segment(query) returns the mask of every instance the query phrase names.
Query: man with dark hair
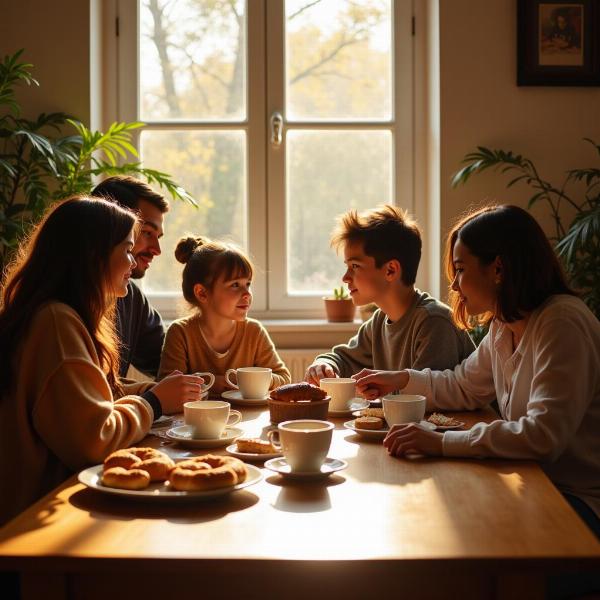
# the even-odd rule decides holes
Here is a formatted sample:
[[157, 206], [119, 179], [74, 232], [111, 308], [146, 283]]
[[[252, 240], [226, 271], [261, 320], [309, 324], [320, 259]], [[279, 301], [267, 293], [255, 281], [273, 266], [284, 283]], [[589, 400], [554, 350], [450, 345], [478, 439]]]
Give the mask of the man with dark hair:
[[[157, 375], [165, 332], [161, 317], [138, 286], [130, 281], [127, 296], [117, 299], [117, 332], [121, 343], [119, 375], [124, 378], [131, 364], [140, 371], [152, 377]], [[169, 209], [168, 203], [163, 196], [151, 189], [149, 185], [132, 177], [115, 176], [107, 179], [94, 188], [91, 194], [117, 203], [136, 212], [141, 220], [142, 226], [133, 249], [133, 254], [137, 264], [132, 274], [132, 278], [140, 279], [144, 276], [154, 257], [161, 254], [160, 239], [163, 235], [163, 216]]]

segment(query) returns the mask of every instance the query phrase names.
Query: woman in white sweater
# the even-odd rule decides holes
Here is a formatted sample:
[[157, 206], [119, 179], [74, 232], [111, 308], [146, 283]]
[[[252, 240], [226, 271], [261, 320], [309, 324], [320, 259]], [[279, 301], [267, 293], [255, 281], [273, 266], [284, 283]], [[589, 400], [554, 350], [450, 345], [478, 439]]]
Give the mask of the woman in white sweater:
[[525, 210], [504, 205], [481, 209], [462, 219], [452, 230], [447, 241], [447, 271], [451, 281], [451, 300], [456, 321], [464, 327], [476, 320], [489, 322], [489, 332], [475, 352], [453, 370], [362, 371], [356, 375], [358, 390], [370, 399], [398, 390], [426, 395], [428, 409], [465, 410], [480, 408], [497, 399], [502, 418], [489, 424], [478, 423], [468, 431], [431, 432], [414, 425], [394, 426], [383, 443], [391, 455], [400, 456], [413, 452], [429, 455], [531, 459], [539, 461], [545, 472], [596, 534], [600, 533], [600, 322], [568, 286], [559, 263], [540, 226]]

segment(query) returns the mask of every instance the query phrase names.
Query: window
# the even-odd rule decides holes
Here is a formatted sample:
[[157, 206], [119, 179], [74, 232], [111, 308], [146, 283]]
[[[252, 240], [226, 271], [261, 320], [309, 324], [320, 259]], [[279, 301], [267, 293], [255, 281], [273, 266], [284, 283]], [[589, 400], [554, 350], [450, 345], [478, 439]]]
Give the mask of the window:
[[198, 200], [198, 209], [174, 201], [166, 222], [162, 259], [155, 261], [142, 283], [162, 313], [173, 316], [173, 297], [180, 295], [180, 268], [174, 268], [173, 249], [180, 235], [191, 233], [232, 240], [248, 250], [257, 266], [253, 314], [260, 316], [322, 316], [322, 296], [339, 284], [344, 269], [341, 258], [328, 246], [335, 216], [351, 208], [364, 209], [389, 201], [413, 209], [413, 154], [411, 1], [400, 0], [121, 0], [117, 7], [119, 22], [117, 77], [118, 103], [114, 119], [147, 123], [136, 142], [145, 165], [168, 172]]

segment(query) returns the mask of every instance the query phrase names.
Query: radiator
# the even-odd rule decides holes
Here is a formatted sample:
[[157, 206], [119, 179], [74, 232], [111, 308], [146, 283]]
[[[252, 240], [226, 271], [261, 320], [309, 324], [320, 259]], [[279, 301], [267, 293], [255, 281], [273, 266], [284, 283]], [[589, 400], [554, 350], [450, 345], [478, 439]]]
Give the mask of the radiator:
[[278, 349], [278, 354], [285, 363], [291, 374], [292, 382], [298, 382], [303, 380], [306, 369], [313, 361], [317, 355], [330, 351], [329, 347], [328, 349]]

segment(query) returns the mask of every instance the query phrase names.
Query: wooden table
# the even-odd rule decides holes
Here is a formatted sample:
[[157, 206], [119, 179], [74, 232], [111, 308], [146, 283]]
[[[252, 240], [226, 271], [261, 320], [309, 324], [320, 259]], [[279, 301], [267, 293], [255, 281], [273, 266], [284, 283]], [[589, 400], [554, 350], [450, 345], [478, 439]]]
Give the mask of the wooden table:
[[[0, 530], [0, 570], [17, 570], [22, 574], [23, 598], [64, 599], [170, 598], [183, 593], [205, 598], [345, 598], [379, 597], [385, 594], [414, 598], [542, 598], [545, 574], [600, 566], [600, 545], [535, 463], [518, 461], [437, 459], [397, 459], [388, 456], [379, 442], [366, 442], [342, 427], [344, 419], [332, 419], [336, 423], [330, 456], [347, 460], [350, 466], [324, 482], [302, 482], [287, 480], [266, 470], [263, 482], [213, 501], [190, 504], [149, 504], [101, 494], [78, 483], [73, 477]], [[243, 409], [243, 427], [249, 435], [258, 435], [269, 424], [267, 411]], [[491, 412], [458, 414], [469, 423], [493, 418]], [[190, 455], [186, 449], [169, 444], [160, 447], [176, 458]]]

